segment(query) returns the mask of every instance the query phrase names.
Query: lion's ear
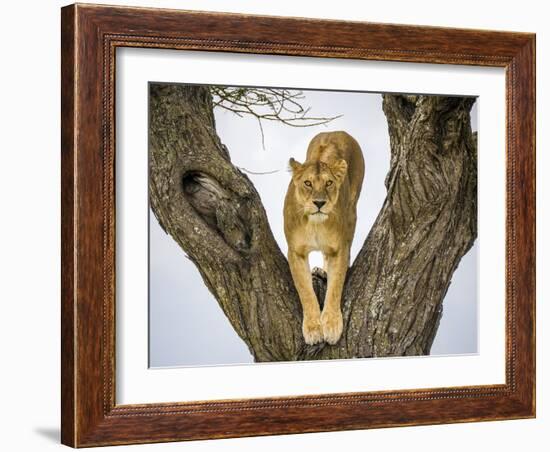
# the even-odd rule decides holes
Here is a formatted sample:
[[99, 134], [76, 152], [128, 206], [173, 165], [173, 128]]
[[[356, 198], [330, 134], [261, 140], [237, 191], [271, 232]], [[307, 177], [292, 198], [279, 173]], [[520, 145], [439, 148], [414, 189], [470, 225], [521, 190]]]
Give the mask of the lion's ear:
[[294, 174], [301, 169], [303, 165], [297, 161], [293, 158], [290, 158], [289, 162], [289, 166], [293, 174]]
[[347, 162], [343, 159], [339, 159], [331, 165], [331, 170], [338, 181], [341, 182], [344, 178], [347, 172], [348, 166]]

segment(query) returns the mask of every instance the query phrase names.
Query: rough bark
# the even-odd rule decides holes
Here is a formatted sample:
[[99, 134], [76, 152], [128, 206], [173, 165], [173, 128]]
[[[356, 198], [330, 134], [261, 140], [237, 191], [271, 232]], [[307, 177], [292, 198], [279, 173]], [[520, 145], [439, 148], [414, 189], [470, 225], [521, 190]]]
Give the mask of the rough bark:
[[349, 272], [345, 292], [345, 314], [347, 322], [345, 347], [357, 356], [428, 355], [442, 312], [442, 303], [454, 272], [462, 257], [471, 247], [477, 235], [477, 159], [476, 144], [470, 128], [470, 110], [474, 102], [474, 98], [384, 95], [383, 108], [388, 121], [391, 149], [390, 170], [386, 178], [387, 196], [380, 213], [366, 241]]
[[[301, 331], [301, 308], [286, 259], [274, 239], [258, 194], [248, 177], [231, 164], [229, 152], [216, 134], [211, 94], [207, 88], [198, 86], [152, 84], [150, 88], [150, 199], [153, 212], [166, 232], [172, 236], [198, 268], [205, 282], [237, 333], [248, 346], [256, 361], [269, 361], [428, 354], [440, 319], [443, 299], [458, 263], [476, 238], [477, 187], [476, 146], [470, 127], [469, 111], [475, 99], [428, 96], [384, 95], [384, 111], [387, 116], [391, 143], [391, 167], [386, 179], [387, 197], [379, 215], [360, 252], [348, 273], [343, 295], [344, 333], [337, 345], [305, 346]], [[321, 273], [314, 273], [314, 284], [318, 294], [324, 293], [326, 282]]]

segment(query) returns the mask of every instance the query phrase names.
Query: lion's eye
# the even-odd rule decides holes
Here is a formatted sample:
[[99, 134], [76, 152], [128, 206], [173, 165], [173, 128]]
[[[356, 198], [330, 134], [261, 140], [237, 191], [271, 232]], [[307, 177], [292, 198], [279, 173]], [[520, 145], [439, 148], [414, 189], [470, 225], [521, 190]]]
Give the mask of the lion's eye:
[[311, 181], [307, 180], [303, 183], [308, 187], [312, 187], [312, 185]]
[[332, 185], [333, 183], [333, 181], [332, 180], [328, 180], [326, 183], [326, 185], [327, 187]]

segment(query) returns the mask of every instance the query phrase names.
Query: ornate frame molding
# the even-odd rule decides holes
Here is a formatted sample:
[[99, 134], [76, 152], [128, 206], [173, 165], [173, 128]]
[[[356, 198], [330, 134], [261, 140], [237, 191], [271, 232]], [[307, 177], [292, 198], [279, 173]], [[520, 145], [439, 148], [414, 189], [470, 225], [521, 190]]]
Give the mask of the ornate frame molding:
[[[75, 4], [62, 9], [62, 443], [75, 447], [321, 431], [534, 417], [535, 408], [535, 36], [531, 34], [287, 18], [85, 5]], [[500, 385], [205, 402], [134, 405], [115, 405], [115, 177], [114, 168], [115, 146], [115, 55], [117, 47], [140, 47], [237, 52], [502, 67], [506, 68], [507, 151], [506, 286], [506, 384]]]

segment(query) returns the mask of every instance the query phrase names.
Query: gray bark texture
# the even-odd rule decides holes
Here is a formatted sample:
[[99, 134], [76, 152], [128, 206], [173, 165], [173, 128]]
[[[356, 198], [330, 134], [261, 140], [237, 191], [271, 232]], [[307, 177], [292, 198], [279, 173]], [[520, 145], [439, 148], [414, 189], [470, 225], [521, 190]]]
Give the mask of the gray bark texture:
[[[150, 84], [149, 159], [151, 208], [163, 229], [170, 234], [199, 270], [205, 283], [237, 333], [247, 345], [256, 362], [429, 354], [442, 314], [442, 303], [455, 269], [477, 236], [477, 160], [476, 139], [470, 128], [470, 111], [475, 99], [458, 97], [383, 95], [383, 109], [387, 118], [391, 147], [391, 165], [386, 180], [387, 196], [379, 215], [355, 261], [348, 271], [343, 296], [344, 333], [336, 345], [306, 346], [301, 333], [302, 312], [287, 261], [275, 241], [259, 196], [251, 181], [231, 163], [230, 154], [216, 133], [212, 99], [209, 88], [202, 86]], [[314, 286], [319, 298], [323, 297], [327, 282], [322, 272], [314, 271]]]

